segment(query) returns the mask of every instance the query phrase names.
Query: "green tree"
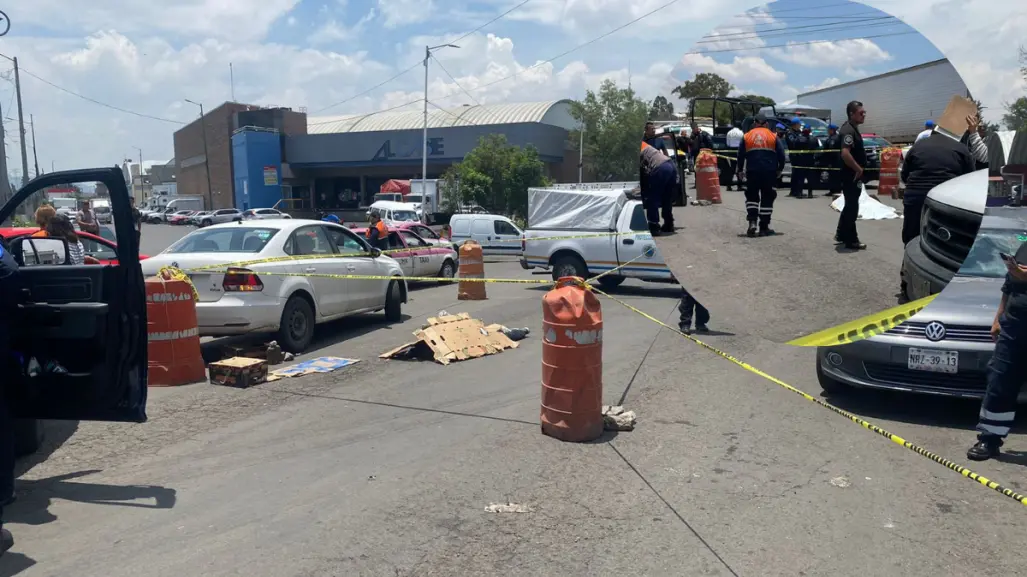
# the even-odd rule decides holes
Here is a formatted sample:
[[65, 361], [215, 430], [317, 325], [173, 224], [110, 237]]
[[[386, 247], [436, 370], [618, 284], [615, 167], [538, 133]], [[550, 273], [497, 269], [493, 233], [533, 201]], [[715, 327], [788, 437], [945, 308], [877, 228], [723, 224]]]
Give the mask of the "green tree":
[[1021, 46], [1019, 49], [1019, 61], [1021, 65], [1020, 71], [1024, 79], [1027, 80], [1027, 48]]
[[[702, 101], [695, 103], [695, 109], [691, 110], [692, 100], [696, 98], [707, 98], [711, 97], [722, 98], [727, 97], [734, 88], [732, 84], [722, 77], [714, 73], [699, 73], [691, 80], [687, 81], [673, 89], [672, 93], [689, 103], [689, 109], [693, 116], [701, 118], [712, 118], [714, 114], [714, 103], [710, 101]], [[731, 119], [730, 107], [722, 104], [716, 107], [716, 113], [718, 124], [728, 123]]]
[[[650, 107], [645, 101], [639, 98], [631, 88], [620, 88], [611, 80], [604, 80], [597, 93], [589, 90], [583, 100], [572, 104], [571, 113], [583, 128], [584, 154], [585, 168], [600, 180], [633, 181], [638, 179], [638, 157], [640, 144]], [[569, 138], [576, 148], [581, 139], [579, 131], [573, 131]]]
[[527, 188], [547, 186], [549, 182], [545, 174], [545, 166], [534, 147], [530, 146], [524, 148], [509, 144], [504, 134], [491, 134], [480, 139], [478, 145], [464, 157], [463, 161], [451, 167], [443, 176], [440, 183], [444, 210], [454, 212], [463, 204], [477, 204], [488, 208], [494, 213], [525, 216], [527, 212]]
[[1027, 130], [1027, 96], [1019, 98], [1011, 103], [1006, 104], [1006, 113], [1003, 117], [1003, 122], [1008, 130], [1020, 131], [1021, 130]]
[[649, 115], [648, 119], [653, 121], [672, 120], [675, 118], [674, 113], [674, 105], [665, 97], [661, 95], [654, 99], [650, 106]]
[[753, 94], [745, 94], [738, 97], [739, 99], [757, 102], [772, 106], [777, 104], [775, 100], [769, 97]]

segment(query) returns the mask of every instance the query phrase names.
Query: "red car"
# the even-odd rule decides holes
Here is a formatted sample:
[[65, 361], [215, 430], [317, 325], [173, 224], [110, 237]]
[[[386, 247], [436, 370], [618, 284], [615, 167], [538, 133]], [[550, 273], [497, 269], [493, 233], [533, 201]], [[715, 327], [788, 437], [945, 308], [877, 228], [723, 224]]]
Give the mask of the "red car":
[[[117, 265], [117, 245], [114, 241], [114, 237], [107, 228], [101, 228], [101, 235], [96, 235], [81, 231], [76, 231], [85, 250], [85, 254], [98, 260], [101, 265]], [[0, 228], [0, 237], [7, 239], [14, 237], [28, 236], [38, 231], [38, 227], [19, 227], [15, 228]], [[140, 253], [139, 259], [143, 260], [149, 257]], [[105, 231], [111, 238], [102, 236]]]
[[197, 214], [198, 211], [189, 211], [177, 213], [169, 218], [168, 222], [172, 225], [183, 225], [188, 223], [190, 218]]

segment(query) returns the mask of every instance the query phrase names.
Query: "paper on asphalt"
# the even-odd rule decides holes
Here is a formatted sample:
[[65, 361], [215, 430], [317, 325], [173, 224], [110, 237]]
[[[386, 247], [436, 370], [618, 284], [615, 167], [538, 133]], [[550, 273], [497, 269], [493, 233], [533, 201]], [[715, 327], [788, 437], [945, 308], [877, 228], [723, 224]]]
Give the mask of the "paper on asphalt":
[[[865, 185], [861, 185], [861, 191], [858, 204], [859, 206], [859, 220], [884, 220], [902, 218], [895, 209], [880, 202], [867, 194]], [[831, 208], [839, 212], [844, 208], [845, 202], [844, 196], [840, 196], [831, 203]]]

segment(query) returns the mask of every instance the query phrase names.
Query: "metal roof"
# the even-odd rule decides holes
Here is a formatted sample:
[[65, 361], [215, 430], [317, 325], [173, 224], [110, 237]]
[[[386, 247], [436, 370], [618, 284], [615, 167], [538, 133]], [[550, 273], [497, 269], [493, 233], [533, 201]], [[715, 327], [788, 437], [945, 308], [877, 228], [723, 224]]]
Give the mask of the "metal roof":
[[[445, 109], [428, 108], [428, 128], [433, 129], [450, 127], [536, 123], [555, 125], [572, 131], [577, 125], [570, 113], [570, 99], [544, 102], [474, 105], [467, 105]], [[392, 131], [422, 129], [424, 123], [423, 110], [402, 110], [367, 114], [326, 117], [308, 117], [308, 134]]]
[[945, 57], [937, 60], [926, 62], [916, 65], [883, 73], [844, 83], [822, 88], [799, 94], [798, 97], [802, 97], [829, 91], [835, 91], [843, 87], [865, 83], [869, 81], [907, 73], [916, 70], [947, 64], [951, 65]]

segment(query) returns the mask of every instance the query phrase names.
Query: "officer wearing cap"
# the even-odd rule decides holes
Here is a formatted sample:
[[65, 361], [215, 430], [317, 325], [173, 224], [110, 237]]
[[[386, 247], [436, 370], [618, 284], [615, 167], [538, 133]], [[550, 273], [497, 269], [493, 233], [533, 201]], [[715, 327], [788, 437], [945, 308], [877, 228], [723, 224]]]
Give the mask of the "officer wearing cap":
[[810, 137], [803, 132], [801, 118], [795, 116], [791, 121], [791, 129], [788, 134], [787, 141], [788, 150], [797, 152], [797, 154], [789, 154], [792, 170], [790, 180], [790, 197], [803, 198], [803, 186], [810, 178], [812, 154], [802, 152], [810, 150]]
[[840, 176], [844, 205], [839, 218], [835, 240], [851, 250], [862, 250], [868, 248], [859, 240], [856, 223], [858, 216], [858, 205], [862, 190], [866, 160], [866, 155], [862, 136], [859, 126], [865, 122], [866, 112], [862, 102], [850, 101], [846, 107], [847, 120], [839, 130], [840, 141]]
[[747, 237], [774, 235], [774, 231], [769, 227], [777, 194], [774, 186], [785, 164], [785, 151], [783, 141], [767, 128], [767, 117], [761, 112], [756, 115], [754, 128], [746, 133], [738, 149], [738, 175], [744, 174], [747, 219], [748, 223]]
[[779, 122], [775, 126], [775, 133], [780, 139], [784, 140], [787, 135], [787, 127], [783, 124]]
[[925, 123], [925, 130], [919, 133], [914, 142], [914, 144], [919, 141], [930, 136], [934, 132], [935, 128], [935, 123], [931, 120], [927, 120]]
[[838, 126], [832, 123], [828, 125], [828, 134], [824, 142], [824, 151], [821, 157], [821, 166], [828, 169], [828, 177], [829, 195], [841, 194], [841, 185], [839, 169], [841, 164], [840, 156], [838, 152], [841, 140], [838, 134]]

